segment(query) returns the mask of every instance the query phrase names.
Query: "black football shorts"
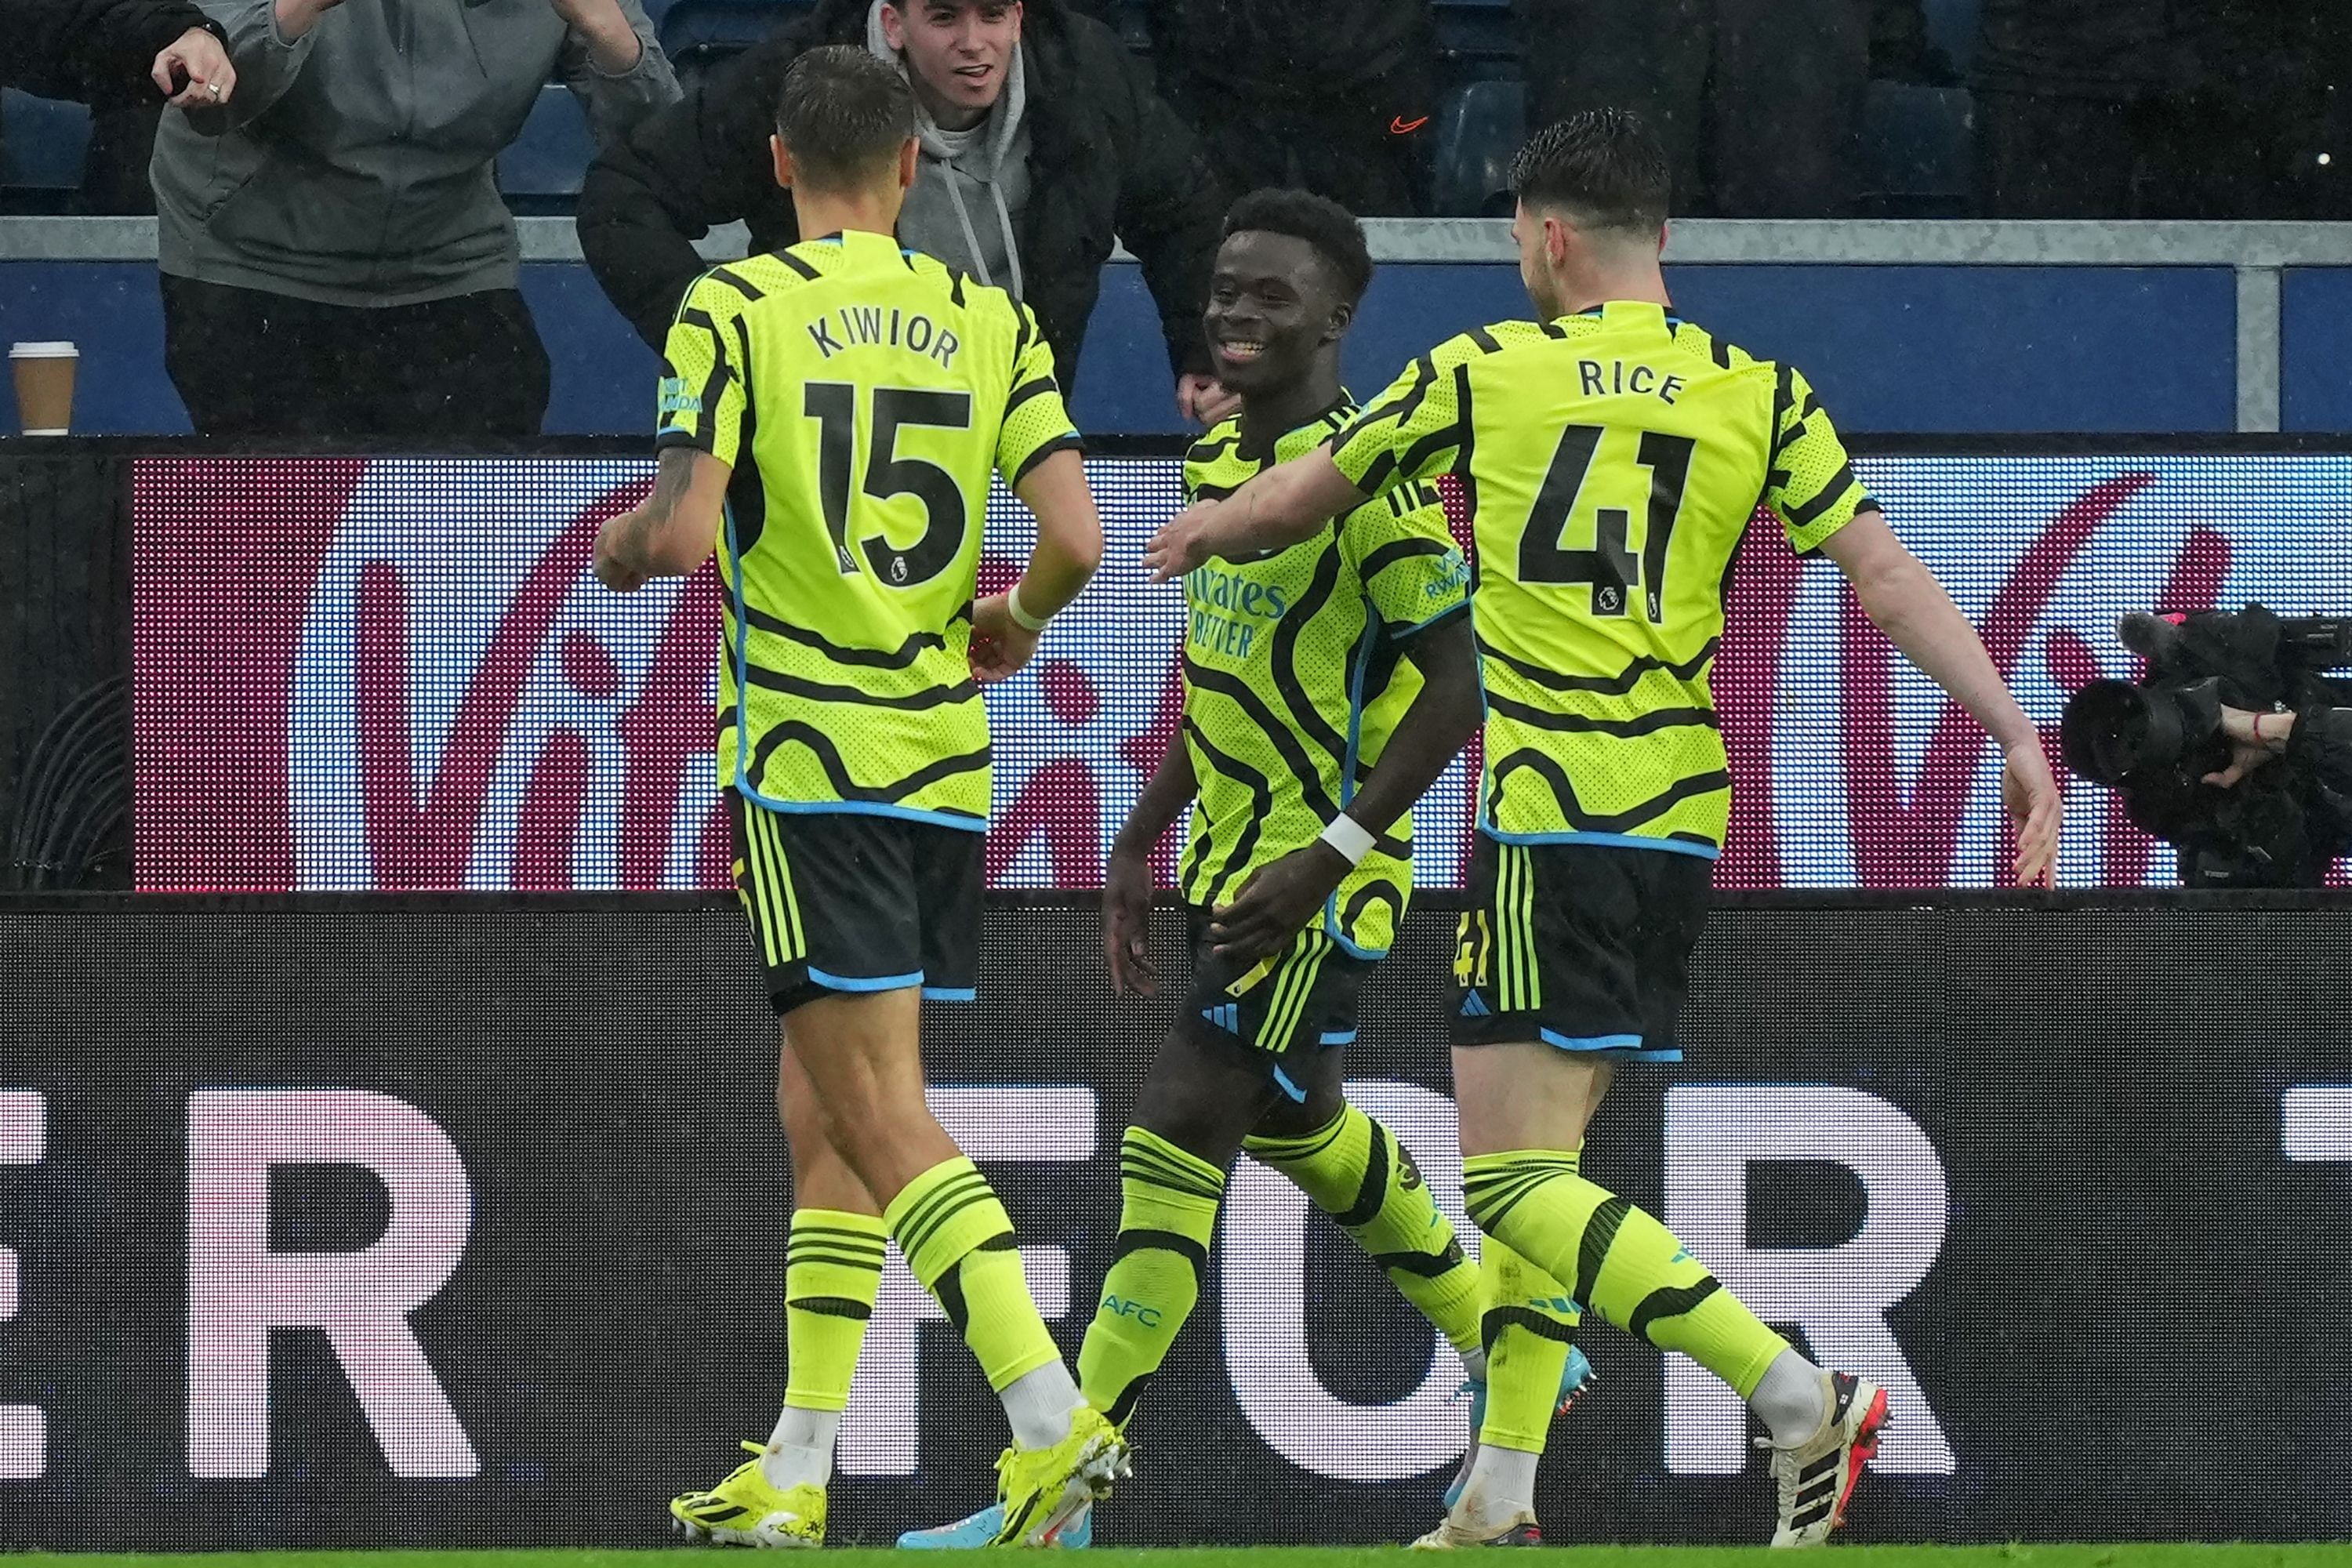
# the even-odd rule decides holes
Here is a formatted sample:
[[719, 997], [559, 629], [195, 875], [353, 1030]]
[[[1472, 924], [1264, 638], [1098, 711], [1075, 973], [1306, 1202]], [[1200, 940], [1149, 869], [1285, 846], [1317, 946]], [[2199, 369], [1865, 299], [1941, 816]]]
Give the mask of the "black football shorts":
[[734, 882], [752, 928], [772, 1002], [780, 1016], [823, 995], [918, 988], [928, 1001], [973, 1000], [984, 873], [984, 834], [890, 816], [844, 812], [781, 812], [762, 806], [731, 788], [726, 792], [733, 835]]
[[1704, 928], [1714, 862], [1709, 858], [1671, 851], [1604, 845], [1502, 843], [1482, 833], [1475, 842], [1468, 904], [1457, 931], [1454, 1043], [1465, 1046], [1539, 1041], [1565, 1050], [1622, 1060], [1671, 1064], [1681, 1059], [1675, 1025], [1686, 987], [1689, 958]]

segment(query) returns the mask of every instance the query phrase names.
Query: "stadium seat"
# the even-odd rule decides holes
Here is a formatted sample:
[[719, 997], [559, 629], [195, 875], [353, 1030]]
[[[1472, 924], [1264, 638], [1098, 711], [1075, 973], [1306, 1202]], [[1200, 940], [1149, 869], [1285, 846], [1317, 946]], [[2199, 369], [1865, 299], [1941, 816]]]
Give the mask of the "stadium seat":
[[1434, 216], [1507, 216], [1509, 210], [1507, 171], [1510, 159], [1525, 137], [1526, 98], [1524, 84], [1509, 79], [1471, 81], [1449, 93], [1440, 106], [1432, 170], [1432, 204]]
[[671, 0], [658, 29], [662, 47], [682, 76], [700, 73], [793, 22], [809, 8], [809, 0]]
[[13, 89], [0, 89], [0, 185], [18, 190], [73, 191], [80, 188], [90, 131], [89, 112], [82, 105], [39, 98]]
[[1974, 114], [1973, 98], [1967, 90], [1878, 81], [1870, 83], [1864, 113], [1864, 163], [1860, 216], [1894, 218], [1967, 216], [1970, 209]]
[[564, 86], [543, 86], [518, 140], [499, 154], [498, 162], [499, 186], [515, 210], [527, 211], [567, 205], [581, 190], [585, 171], [596, 150], [583, 112]]
[[1979, 40], [1983, 0], [1924, 0], [1929, 40], [1942, 50], [1954, 67], [1965, 77], [1973, 63]]
[[1463, 81], [1498, 75], [1516, 68], [1517, 51], [1507, 0], [1438, 0], [1433, 8], [1438, 51], [1446, 79]]

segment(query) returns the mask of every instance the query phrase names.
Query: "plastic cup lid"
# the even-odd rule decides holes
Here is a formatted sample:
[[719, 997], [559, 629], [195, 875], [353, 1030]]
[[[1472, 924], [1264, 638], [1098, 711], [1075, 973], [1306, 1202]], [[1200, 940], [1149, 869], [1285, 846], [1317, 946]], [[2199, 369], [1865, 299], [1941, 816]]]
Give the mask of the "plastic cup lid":
[[11, 345], [10, 355], [12, 359], [78, 358], [79, 351], [75, 342], [60, 341], [46, 342], [19, 342]]

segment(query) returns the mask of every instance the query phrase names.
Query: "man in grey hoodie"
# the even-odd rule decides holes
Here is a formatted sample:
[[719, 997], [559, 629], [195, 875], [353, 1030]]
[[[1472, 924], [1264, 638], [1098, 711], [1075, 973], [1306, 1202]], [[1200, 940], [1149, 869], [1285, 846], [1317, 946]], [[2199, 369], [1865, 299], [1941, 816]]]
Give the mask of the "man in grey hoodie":
[[1150, 74], [1108, 26], [1063, 0], [818, 0], [814, 8], [689, 87], [682, 103], [652, 116], [599, 155], [583, 186], [578, 227], [588, 263], [610, 299], [657, 350], [685, 292], [708, 267], [692, 242], [722, 223], [746, 221], [754, 252], [780, 249], [800, 237], [790, 203], [773, 182], [769, 141], [784, 72], [804, 50], [821, 44], [861, 44], [905, 71], [921, 111], [919, 168], [900, 221], [900, 242], [1006, 289], [1035, 311], [1065, 387], [1070, 386], [1115, 240], [1136, 257], [1159, 312], [1181, 409], [1213, 422], [1231, 404], [1213, 379], [1199, 325], [1225, 204], [1194, 136], [1152, 89]]
[[678, 93], [639, 0], [205, 0], [206, 11], [226, 28], [237, 86], [229, 106], [167, 119], [152, 155], [169, 372], [200, 432], [214, 436], [455, 439], [537, 435], [550, 391], [548, 358], [520, 293], [517, 232], [496, 186], [494, 159], [519, 133], [543, 84], [558, 75], [579, 99], [600, 142], [610, 142]]

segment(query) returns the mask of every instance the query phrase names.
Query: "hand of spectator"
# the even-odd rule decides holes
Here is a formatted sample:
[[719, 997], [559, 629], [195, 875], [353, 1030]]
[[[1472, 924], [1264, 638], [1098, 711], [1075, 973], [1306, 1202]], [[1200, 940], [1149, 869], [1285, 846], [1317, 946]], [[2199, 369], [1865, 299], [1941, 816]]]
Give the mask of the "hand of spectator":
[[299, 39], [310, 31], [324, 13], [340, 4], [341, 0], [276, 0], [275, 13], [279, 35], [289, 43]]
[[150, 75], [171, 106], [185, 109], [217, 107], [226, 103], [234, 90], [236, 73], [223, 45], [209, 31], [193, 26], [157, 54]]
[[2231, 762], [2224, 769], [2202, 775], [2201, 782], [2225, 788], [2233, 786], [2284, 751], [2294, 730], [2296, 717], [2292, 713], [2259, 712], [2223, 706], [2222, 710], [2222, 733], [2231, 744]]
[[1241, 405], [1240, 395], [1225, 388], [1213, 376], [1200, 373], [1186, 373], [1179, 377], [1176, 385], [1177, 406], [1181, 416], [1206, 426], [1214, 425], [1236, 412]]
[[635, 68], [642, 54], [642, 45], [630, 21], [616, 0], [549, 0], [553, 10], [586, 46], [594, 67], [607, 76], [625, 74]]

